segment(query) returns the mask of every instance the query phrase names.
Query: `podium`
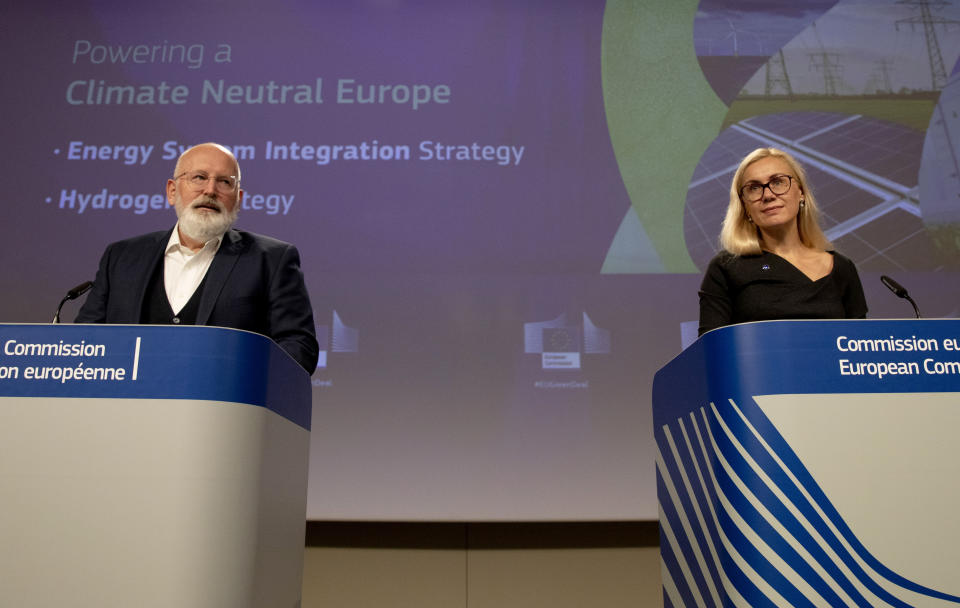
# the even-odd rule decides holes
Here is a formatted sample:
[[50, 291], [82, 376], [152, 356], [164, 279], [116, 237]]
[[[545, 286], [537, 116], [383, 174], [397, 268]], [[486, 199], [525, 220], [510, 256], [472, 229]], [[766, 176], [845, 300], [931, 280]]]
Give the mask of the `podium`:
[[707, 333], [657, 373], [653, 389], [664, 606], [960, 606], [960, 320], [877, 321], [766, 321], [726, 327]]
[[75, 325], [0, 325], [0, 606], [293, 608], [299, 606], [302, 580], [311, 399], [309, 377], [299, 365], [267, 337], [244, 331], [207, 327]]

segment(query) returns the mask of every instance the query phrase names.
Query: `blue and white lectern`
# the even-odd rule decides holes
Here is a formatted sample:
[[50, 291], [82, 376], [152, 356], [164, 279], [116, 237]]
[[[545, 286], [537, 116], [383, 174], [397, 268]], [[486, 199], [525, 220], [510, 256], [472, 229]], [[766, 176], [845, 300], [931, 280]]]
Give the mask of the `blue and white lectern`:
[[708, 333], [657, 373], [653, 386], [664, 601], [665, 606], [960, 606], [960, 320], [856, 321], [779, 321], [730, 326]]
[[207, 327], [56, 325], [0, 325], [0, 606], [292, 608], [299, 605], [302, 574], [311, 399], [308, 375], [268, 338], [247, 332]]

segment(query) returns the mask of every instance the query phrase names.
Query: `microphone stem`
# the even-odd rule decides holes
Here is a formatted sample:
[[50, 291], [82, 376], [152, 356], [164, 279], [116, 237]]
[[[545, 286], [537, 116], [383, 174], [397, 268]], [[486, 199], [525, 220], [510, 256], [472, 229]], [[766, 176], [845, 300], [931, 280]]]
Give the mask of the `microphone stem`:
[[56, 310], [56, 312], [52, 321], [53, 324], [57, 324], [60, 323], [60, 314], [63, 306], [68, 299], [70, 299], [69, 294], [63, 298], [60, 302]]
[[916, 304], [912, 298], [908, 295], [904, 295], [904, 298], [908, 300], [911, 304], [912, 305], [915, 312], [916, 319], [920, 319], [921, 317], [919, 310]]

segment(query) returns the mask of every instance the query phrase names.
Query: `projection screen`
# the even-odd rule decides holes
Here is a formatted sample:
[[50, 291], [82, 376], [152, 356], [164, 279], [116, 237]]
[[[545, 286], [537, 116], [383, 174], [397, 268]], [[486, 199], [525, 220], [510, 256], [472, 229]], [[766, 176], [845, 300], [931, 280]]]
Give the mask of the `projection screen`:
[[[714, 253], [733, 170], [744, 155], [760, 145], [786, 148], [806, 166], [823, 210], [826, 234], [859, 268], [873, 319], [912, 316], [912, 308], [879, 283], [886, 273], [908, 288], [926, 317], [956, 317], [960, 300], [960, 78], [956, 69], [960, 40], [947, 26], [960, 20], [959, 3], [928, 7], [893, 1], [611, 0], [270, 2], [60, 2], [6, 3], [2, 48], [4, 121], [0, 321], [47, 323], [65, 290], [93, 277], [104, 246], [119, 239], [172, 227], [176, 219], [163, 194], [178, 154], [187, 146], [212, 140], [229, 146], [239, 158], [246, 194], [236, 227], [289, 241], [299, 247], [323, 353], [312, 379], [314, 401], [308, 518], [318, 520], [641, 520], [657, 518], [650, 400], [653, 374], [695, 337], [700, 276]], [[72, 320], [79, 304], [70, 303], [63, 317]]]

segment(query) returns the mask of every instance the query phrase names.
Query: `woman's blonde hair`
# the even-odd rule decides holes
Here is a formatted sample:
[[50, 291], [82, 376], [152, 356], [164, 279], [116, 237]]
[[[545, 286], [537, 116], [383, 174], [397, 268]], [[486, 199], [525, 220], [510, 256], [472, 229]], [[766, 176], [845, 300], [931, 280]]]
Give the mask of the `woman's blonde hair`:
[[731, 182], [729, 203], [720, 235], [720, 244], [723, 249], [735, 255], [760, 254], [762, 250], [760, 243], [761, 236], [759, 230], [750, 220], [744, 203], [739, 192], [743, 185], [743, 176], [747, 168], [756, 161], [769, 157], [780, 158], [788, 164], [800, 190], [805, 203], [800, 207], [797, 224], [801, 242], [808, 247], [826, 250], [832, 249], [832, 245], [823, 232], [819, 224], [819, 212], [817, 204], [803, 168], [791, 155], [784, 151], [774, 148], [758, 148], [745, 157], [741, 162]]

